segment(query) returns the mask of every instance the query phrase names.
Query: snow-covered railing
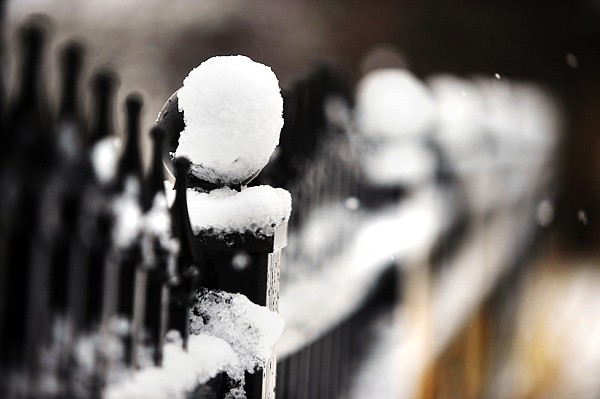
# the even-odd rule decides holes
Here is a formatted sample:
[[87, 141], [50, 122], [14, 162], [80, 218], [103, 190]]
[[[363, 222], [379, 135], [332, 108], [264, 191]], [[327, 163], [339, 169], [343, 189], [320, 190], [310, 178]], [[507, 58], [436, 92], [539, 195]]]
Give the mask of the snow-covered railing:
[[[133, 94], [127, 97], [125, 140], [113, 137], [112, 101], [116, 78], [106, 71], [93, 76], [91, 117], [83, 113], [78, 85], [83, 59], [79, 44], [66, 45], [62, 62], [63, 86], [58, 115], [51, 113], [43, 88], [43, 31], [33, 26], [22, 31], [21, 86], [2, 110], [0, 180], [5, 192], [0, 201], [0, 397], [106, 397], [111, 398], [220, 397], [224, 396], [334, 398], [348, 393], [367, 322], [376, 319], [381, 306], [395, 307], [394, 286], [401, 284], [406, 300], [401, 304], [405, 360], [422, 359], [421, 370], [443, 349], [508, 270], [533, 237], [533, 217], [542, 225], [551, 217], [551, 192], [546, 185], [559, 122], [553, 100], [537, 86], [494, 78], [461, 79], [441, 75], [423, 83], [405, 70], [375, 70], [360, 81], [354, 100], [349, 84], [334, 70], [323, 66], [282, 94], [272, 70], [243, 56], [211, 58], [192, 71], [161, 112], [151, 134], [153, 149], [150, 172], [143, 173], [139, 147], [141, 96]], [[431, 260], [450, 234], [454, 244], [445, 258]], [[163, 160], [176, 184], [164, 183]]]
[[[339, 88], [339, 76], [321, 69], [293, 86], [286, 98], [287, 115], [285, 131], [295, 137], [282, 137], [282, 142], [313, 143], [314, 147], [299, 154], [283, 148], [273, 164], [294, 172], [281, 184], [292, 192], [294, 211], [282, 282], [280, 311], [287, 325], [276, 347], [281, 360], [277, 391], [285, 397], [336, 397], [348, 387], [346, 378], [321, 378], [310, 370], [321, 365], [323, 373], [340, 374], [335, 362], [356, 362], [356, 342], [347, 337], [357, 337], [367, 324], [350, 321], [368, 305], [379, 277], [397, 263], [404, 294], [402, 327], [408, 343], [397, 350], [407, 354], [396, 365], [407, 371], [416, 356], [426, 364], [444, 349], [465, 322], [530, 247], [535, 235], [535, 223], [547, 224], [552, 200], [551, 180], [561, 112], [552, 96], [538, 85], [499, 77], [463, 79], [443, 74], [422, 82], [405, 70], [374, 70], [359, 83], [355, 100], [344, 95], [347, 91]], [[423, 376], [409, 375], [406, 388]]]
[[[153, 152], [149, 172], [143, 173], [140, 150], [141, 96], [134, 94], [127, 96], [125, 138], [114, 137], [112, 107], [116, 78], [112, 73], [102, 72], [92, 78], [93, 109], [89, 117], [82, 111], [79, 82], [83, 64], [82, 48], [76, 42], [66, 45], [61, 59], [62, 89], [59, 112], [54, 116], [45, 93], [43, 66], [45, 32], [36, 22], [22, 29], [20, 82], [17, 94], [2, 110], [1, 133], [5, 143], [0, 161], [0, 180], [7, 195], [1, 197], [0, 258], [0, 397], [78, 398], [225, 397], [269, 398], [274, 396], [276, 358], [272, 348], [284, 325], [277, 313], [281, 251], [287, 241], [286, 230], [291, 208], [289, 192], [267, 186], [246, 188], [246, 184], [264, 167], [277, 143], [282, 123], [282, 102], [277, 80], [269, 68], [242, 56], [210, 59], [190, 74], [176, 97], [183, 130], [175, 131], [162, 114], [151, 133]], [[163, 160], [175, 178], [174, 189], [165, 190]], [[182, 136], [177, 149], [170, 147], [173, 133]], [[209, 87], [206, 80], [217, 82], [226, 81], [220, 87]], [[229, 110], [233, 118], [221, 118]]]
[[[384, 276], [393, 289], [400, 281], [396, 265], [413, 265], [427, 259], [435, 242], [448, 223], [443, 204], [444, 195], [435, 186], [436, 155], [427, 149], [427, 142], [420, 138], [393, 148], [408, 149], [404, 154], [422, 156], [413, 162], [394, 152], [386, 158], [383, 153], [394, 143], [370, 137], [357, 129], [351, 90], [341, 74], [333, 68], [321, 66], [284, 93], [285, 122], [280, 150], [273, 162], [258, 179], [277, 180], [292, 193], [294, 210], [290, 227], [289, 244], [284, 254], [285, 267], [282, 273], [280, 312], [286, 323], [284, 332], [277, 344], [277, 353], [280, 358], [277, 393], [283, 397], [338, 397], [345, 394], [360, 360], [360, 349], [365, 344], [360, 341], [371, 317], [383, 303], [370, 300], [381, 290], [380, 279]], [[389, 294], [386, 306], [393, 306], [394, 296]], [[389, 160], [387, 165], [376, 165], [383, 158]], [[284, 179], [278, 172], [287, 171]]]
[[[287, 224], [291, 211], [291, 200], [288, 191], [264, 185], [247, 187], [267, 163], [278, 141], [282, 125], [283, 102], [277, 80], [270, 68], [242, 56], [212, 57], [204, 62], [185, 78], [183, 86], [167, 102], [157, 121], [167, 130], [171, 147], [166, 157], [188, 156], [192, 161], [189, 177], [192, 188], [187, 194], [191, 226], [209, 267], [204, 286], [216, 287], [225, 292], [243, 294], [252, 302], [274, 312], [278, 311], [281, 250], [287, 243]], [[245, 381], [245, 388], [247, 396], [268, 398], [274, 396], [276, 358], [274, 354], [265, 359], [263, 353], [241, 363], [243, 368], [229, 371], [216, 392], [226, 393], [233, 386], [243, 392], [241, 382]], [[251, 334], [238, 331], [237, 336], [218, 326], [208, 331], [225, 333], [234, 350], [250, 350], [239, 346]], [[204, 332], [203, 323], [211, 324], [211, 317], [205, 317], [201, 307], [196, 307], [191, 317], [199, 332]], [[255, 332], [276, 337], [281, 333], [281, 324], [274, 321], [267, 331]], [[244, 359], [248, 354], [240, 352], [239, 356]], [[262, 369], [262, 373], [251, 374], [257, 369]]]

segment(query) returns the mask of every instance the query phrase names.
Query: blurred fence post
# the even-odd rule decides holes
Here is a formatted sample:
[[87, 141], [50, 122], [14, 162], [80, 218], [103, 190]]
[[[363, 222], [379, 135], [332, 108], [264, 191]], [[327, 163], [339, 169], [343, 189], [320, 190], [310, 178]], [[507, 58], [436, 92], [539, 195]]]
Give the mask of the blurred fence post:
[[[207, 258], [207, 262], [215, 272], [219, 289], [231, 293], [239, 293], [245, 295], [249, 300], [258, 305], [265, 306], [272, 311], [278, 312], [281, 251], [287, 244], [287, 222], [273, 228], [275, 232], [271, 235], [258, 234], [254, 231], [234, 232], [226, 234], [202, 231], [195, 236], [204, 250]], [[252, 374], [246, 373], [246, 381], [245, 388], [248, 399], [271, 399], [275, 397], [276, 357], [274, 352], [262, 371]]]

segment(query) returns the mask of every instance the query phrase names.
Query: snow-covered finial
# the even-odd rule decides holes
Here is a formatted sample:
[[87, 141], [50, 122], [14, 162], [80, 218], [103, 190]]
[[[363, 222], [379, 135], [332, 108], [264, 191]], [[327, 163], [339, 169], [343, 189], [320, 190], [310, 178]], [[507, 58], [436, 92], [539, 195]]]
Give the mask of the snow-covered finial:
[[169, 156], [186, 157], [192, 162], [190, 184], [210, 188], [225, 186], [235, 187], [248, 182], [254, 178], [268, 162], [271, 155], [278, 143], [283, 121], [283, 102], [277, 78], [270, 68], [247, 57], [238, 55], [213, 57], [207, 60], [191, 71], [184, 81], [183, 86], [167, 101], [156, 122], [167, 131]]
[[363, 134], [372, 139], [393, 139], [399, 137], [418, 137], [431, 128], [435, 120], [435, 105], [433, 97], [428, 88], [417, 78], [408, 71], [400, 69], [380, 69], [372, 71], [362, 78], [358, 86], [356, 100], [356, 114], [358, 127]]

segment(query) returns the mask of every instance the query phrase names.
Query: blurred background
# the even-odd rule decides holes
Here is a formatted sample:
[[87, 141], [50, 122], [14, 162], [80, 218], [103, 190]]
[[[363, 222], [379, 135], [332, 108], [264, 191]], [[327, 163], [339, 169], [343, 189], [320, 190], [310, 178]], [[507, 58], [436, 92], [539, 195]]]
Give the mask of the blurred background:
[[[599, 4], [593, 1], [470, 2], [463, 1], [450, 4], [442, 1], [412, 2], [378, 1], [280, 1], [276, 3], [256, 1], [249, 4], [235, 0], [173, 1], [167, 5], [160, 1], [75, 1], [23, 0], [6, 2], [6, 44], [10, 48], [15, 28], [34, 12], [48, 15], [54, 22], [52, 29], [54, 49], [66, 38], [77, 37], [89, 44], [89, 66], [113, 66], [121, 76], [121, 98], [134, 89], [146, 93], [145, 126], [150, 125], [166, 99], [178, 88], [189, 71], [205, 59], [215, 55], [243, 54], [272, 67], [284, 88], [318, 62], [328, 60], [342, 67], [356, 80], [367, 70], [379, 66], [404, 66], [421, 79], [438, 72], [447, 72], [464, 76], [475, 73], [527, 79], [549, 86], [557, 95], [568, 113], [567, 128], [561, 147], [561, 206], [556, 209], [575, 246], [594, 246], [591, 231], [598, 229], [594, 208], [598, 195], [596, 149], [598, 145], [596, 106], [600, 88], [598, 69]], [[589, 224], [584, 226], [571, 216], [586, 208]], [[371, 66], [367, 56], [374, 53]]]
[[[463, 153], [441, 131], [447, 120], [438, 117], [428, 133], [444, 155], [454, 181], [462, 187], [459, 193], [439, 189], [434, 193], [448, 222], [434, 235], [424, 257], [400, 261], [396, 302], [390, 314], [375, 321], [374, 345], [367, 352], [339, 396], [395, 398], [600, 398], [600, 222], [600, 2], [596, 0], [517, 1], [362, 1], [354, 0], [304, 1], [174, 0], [168, 1], [21, 0], [5, 2], [5, 29], [7, 92], [14, 91], [14, 31], [33, 14], [45, 14], [52, 21], [48, 29], [52, 36], [50, 54], [68, 38], [78, 38], [86, 44], [86, 76], [101, 67], [111, 67], [120, 74], [119, 104], [132, 89], [144, 94], [143, 132], [151, 127], [165, 101], [179, 87], [190, 70], [213, 55], [243, 54], [274, 69], [282, 88], [290, 90], [317, 65], [330, 64], [351, 89], [346, 107], [359, 113], [363, 105], [356, 94], [368, 73], [383, 68], [407, 71], [439, 106], [442, 98], [453, 100], [452, 81], [460, 93], [475, 86], [490, 110], [499, 96], [528, 112], [526, 94], [516, 95], [520, 86], [539, 94], [528, 116], [534, 121], [551, 119], [549, 138], [521, 144], [519, 133], [507, 141], [522, 152], [504, 153], [511, 169], [497, 179], [497, 167], [480, 160], [466, 166], [459, 161], [491, 150], [473, 145]], [[291, 226], [290, 247], [286, 267], [294, 268], [312, 247], [294, 248], [302, 238], [302, 222]], [[514, 187], [512, 180], [525, 175], [526, 194], [511, 199], [509, 206], [485, 203]], [[325, 327], [282, 349], [289, 354], [323, 334]], [[322, 206], [295, 201], [294, 208], [308, 215]], [[472, 173], [488, 165], [482, 191], [468, 190], [482, 182]], [[311, 181], [285, 187], [310, 196]], [[502, 118], [518, 124], [531, 119], [508, 112]], [[294, 285], [284, 278], [282, 285], [283, 304], [303, 298], [286, 299], [285, 287]], [[309, 391], [297, 395], [291, 391], [282, 392], [282, 397], [312, 397]], [[359, 132], [368, 129], [357, 120], [348, 130]], [[418, 189], [400, 182], [404, 192], [422, 192]], [[48, 74], [59, 75], [52, 62], [47, 62]], [[350, 197], [338, 199], [348, 208]], [[476, 122], [466, 118], [460, 128]], [[465, 269], [453, 277], [452, 270]], [[479, 292], [471, 298], [464, 292]], [[471, 211], [479, 205], [484, 211]]]

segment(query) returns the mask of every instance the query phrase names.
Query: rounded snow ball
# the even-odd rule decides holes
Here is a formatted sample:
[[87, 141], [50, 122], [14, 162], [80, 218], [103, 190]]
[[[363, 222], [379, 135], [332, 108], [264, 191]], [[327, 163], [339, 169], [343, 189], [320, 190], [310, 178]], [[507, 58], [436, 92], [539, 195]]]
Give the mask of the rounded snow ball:
[[233, 185], [243, 183], [259, 172], [268, 162], [271, 155], [278, 144], [280, 132], [283, 126], [283, 102], [277, 77], [269, 67], [256, 62], [245, 56], [221, 56], [210, 58], [191, 71], [184, 81], [183, 86], [177, 93], [179, 110], [183, 113], [185, 128], [181, 133], [175, 155], [188, 157], [192, 163], [191, 173], [200, 179], [219, 185]]
[[358, 86], [356, 98], [356, 115], [358, 127], [364, 135], [375, 139], [386, 139], [401, 136], [418, 136], [429, 130], [435, 121], [436, 116], [434, 99], [428, 88], [408, 71], [400, 69], [379, 69], [371, 72], [362, 78]]

